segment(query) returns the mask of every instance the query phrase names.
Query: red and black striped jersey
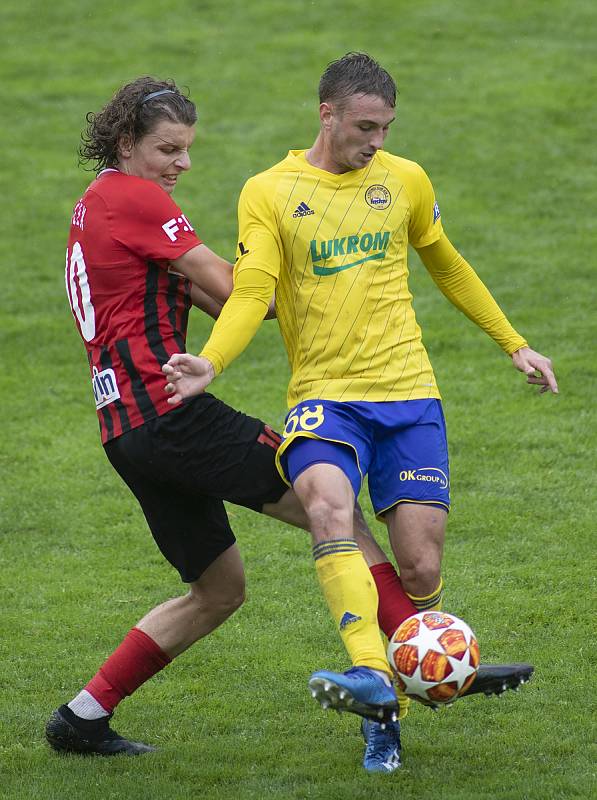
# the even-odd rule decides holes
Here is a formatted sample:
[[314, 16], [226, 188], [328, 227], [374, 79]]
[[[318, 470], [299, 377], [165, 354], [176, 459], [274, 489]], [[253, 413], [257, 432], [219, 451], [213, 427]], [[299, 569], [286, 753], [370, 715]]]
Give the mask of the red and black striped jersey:
[[190, 299], [190, 282], [183, 276], [172, 271], [170, 263], [201, 243], [187, 218], [166, 192], [153, 182], [108, 168], [98, 176], [75, 206], [66, 255], [66, 290], [73, 314], [87, 351], [94, 395], [103, 443], [170, 410], [164, 390], [165, 380], [161, 368], [173, 353], [184, 352]]

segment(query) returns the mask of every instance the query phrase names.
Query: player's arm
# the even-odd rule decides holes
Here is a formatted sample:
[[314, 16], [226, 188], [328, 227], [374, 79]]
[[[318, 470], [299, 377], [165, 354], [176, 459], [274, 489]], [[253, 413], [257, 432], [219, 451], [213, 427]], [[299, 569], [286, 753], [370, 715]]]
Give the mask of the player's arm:
[[167, 401], [171, 404], [176, 404], [205, 390], [209, 383], [245, 349], [256, 333], [267, 312], [269, 302], [275, 290], [275, 279], [266, 272], [256, 269], [247, 269], [239, 272], [235, 281], [234, 290], [215, 323], [210, 338], [198, 357], [186, 353], [174, 354], [162, 368], [168, 380], [165, 389], [171, 396]]
[[233, 285], [233, 268], [231, 264], [213, 252], [204, 244], [199, 244], [189, 250], [178, 258], [170, 262], [173, 269], [188, 278], [193, 283], [192, 297], [193, 303], [212, 315], [211, 310], [220, 310], [231, 294]]
[[487, 288], [472, 268], [442, 232], [438, 240], [426, 246], [417, 248], [419, 256], [435, 282], [446, 297], [470, 319], [492, 337], [505, 352], [511, 356], [515, 367], [526, 374], [528, 383], [541, 385], [541, 392], [547, 391], [558, 392], [557, 384], [550, 360], [529, 348], [526, 341], [511, 325]]
[[243, 352], [256, 333], [267, 312], [270, 299], [275, 291], [275, 279], [265, 271], [253, 268], [246, 268], [237, 273], [233, 291], [214, 326], [209, 339], [199, 356], [212, 362], [216, 374], [218, 374]]
[[[233, 265], [220, 257], [202, 243], [171, 263], [175, 270], [191, 280], [191, 298], [193, 305], [208, 314], [214, 319], [218, 318], [226, 301], [231, 295], [233, 284]], [[264, 319], [270, 319], [275, 318], [275, 297], [270, 297]]]
[[233, 266], [209, 249], [201, 240], [182, 211], [160, 187], [150, 182], [144, 182], [143, 187], [138, 187], [118, 197], [119, 212], [111, 222], [111, 232], [114, 238], [126, 248], [135, 252], [147, 260], [155, 261], [161, 268], [171, 270], [188, 278], [197, 289], [192, 299], [210, 313], [218, 311], [217, 306], [209, 302], [207, 297], [222, 305], [228, 298], [232, 289]]
[[174, 354], [163, 368], [168, 381], [165, 389], [171, 396], [168, 402], [175, 404], [204, 390], [214, 377], [230, 364], [247, 346], [255, 334], [266, 314], [274, 296], [281, 262], [281, 243], [271, 205], [271, 195], [262, 184], [249, 181], [244, 188], [239, 201], [239, 242], [240, 256], [234, 269], [234, 289], [215, 324], [208, 342], [198, 357], [187, 354]]
[[206, 313], [214, 319], [217, 319], [223, 307], [224, 303], [213, 298], [202, 289], [195, 284], [191, 284], [191, 288], [190, 290], [192, 305]]

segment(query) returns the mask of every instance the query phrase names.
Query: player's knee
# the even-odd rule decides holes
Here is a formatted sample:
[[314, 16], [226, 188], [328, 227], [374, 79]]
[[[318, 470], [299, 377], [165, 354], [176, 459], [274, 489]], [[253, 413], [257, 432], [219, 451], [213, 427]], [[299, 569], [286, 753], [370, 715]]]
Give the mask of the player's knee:
[[336, 535], [352, 530], [353, 509], [342, 503], [335, 497], [323, 495], [317, 495], [304, 504], [308, 517], [312, 533], [332, 534]]
[[242, 582], [234, 582], [229, 585], [221, 587], [216, 591], [191, 591], [189, 594], [189, 601], [196, 606], [197, 611], [207, 612], [214, 622], [220, 624], [230, 617], [233, 613], [239, 609], [246, 599], [244, 579]]
[[239, 609], [246, 599], [244, 582], [242, 586], [234, 587], [229, 587], [227, 591], [220, 593], [212, 599], [212, 607], [215, 614], [224, 621]]
[[400, 566], [400, 574], [403, 585], [407, 592], [412, 595], [421, 597], [426, 596], [434, 592], [439, 586], [441, 579], [441, 566], [439, 562], [434, 559], [422, 557], [418, 559], [413, 559], [405, 564]]

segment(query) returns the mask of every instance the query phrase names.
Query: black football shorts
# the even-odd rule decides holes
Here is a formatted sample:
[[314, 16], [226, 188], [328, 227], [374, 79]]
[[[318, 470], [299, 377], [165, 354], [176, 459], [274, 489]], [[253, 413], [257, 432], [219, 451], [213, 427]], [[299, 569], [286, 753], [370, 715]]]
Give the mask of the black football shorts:
[[224, 505], [224, 500], [261, 512], [264, 504], [277, 502], [288, 488], [277, 472], [274, 458], [281, 437], [261, 421], [238, 412], [210, 394], [203, 394], [164, 414], [106, 443], [104, 447], [109, 460], [139, 501], [156, 543], [165, 557], [178, 571], [184, 582], [196, 581], [209, 565], [236, 541]]

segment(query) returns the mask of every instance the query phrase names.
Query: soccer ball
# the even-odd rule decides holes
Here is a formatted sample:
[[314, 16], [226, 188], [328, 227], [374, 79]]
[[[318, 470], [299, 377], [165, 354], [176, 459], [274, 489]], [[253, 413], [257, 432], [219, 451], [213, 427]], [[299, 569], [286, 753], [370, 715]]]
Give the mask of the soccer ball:
[[466, 623], [453, 615], [435, 611], [417, 613], [404, 621], [395, 632], [388, 645], [388, 659], [395, 673], [397, 683], [406, 695], [429, 705], [449, 704], [467, 690], [475, 678], [480, 659], [478, 643], [474, 634]]

